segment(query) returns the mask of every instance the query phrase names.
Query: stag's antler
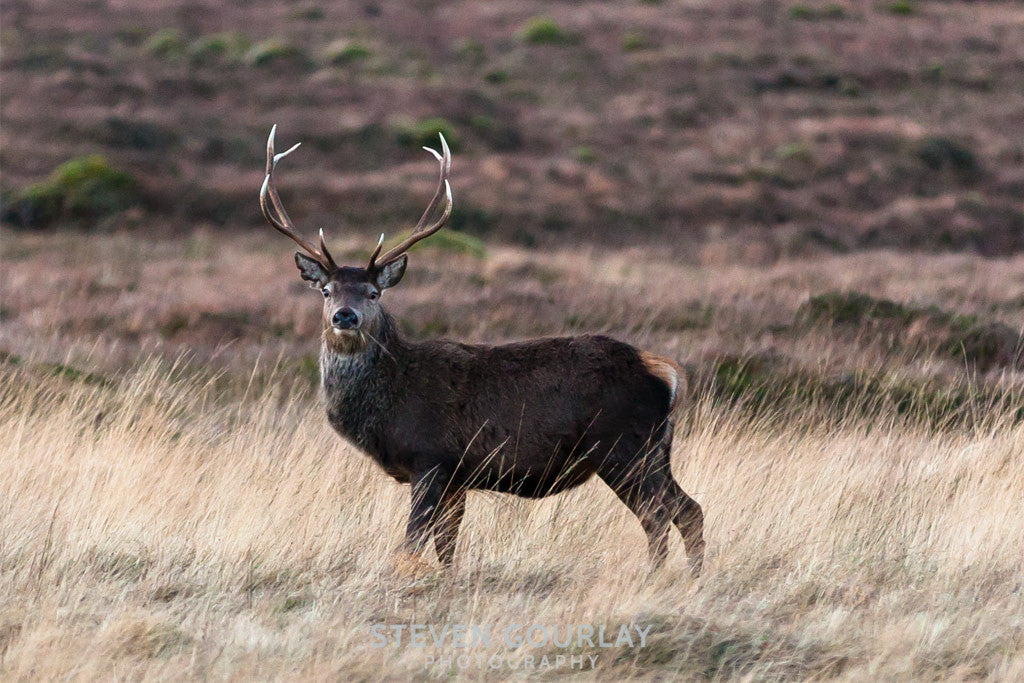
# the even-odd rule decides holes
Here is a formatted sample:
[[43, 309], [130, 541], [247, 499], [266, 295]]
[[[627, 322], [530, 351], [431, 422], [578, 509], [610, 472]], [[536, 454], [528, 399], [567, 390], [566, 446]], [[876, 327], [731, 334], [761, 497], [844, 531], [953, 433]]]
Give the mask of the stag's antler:
[[319, 247], [314, 246], [296, 233], [294, 224], [287, 213], [273, 183], [272, 176], [278, 162], [299, 147], [301, 143], [296, 144], [283, 153], [275, 154], [276, 123], [272, 128], [267, 141], [266, 176], [260, 192], [260, 205], [264, 216], [273, 227], [294, 241], [313, 258], [328, 270], [336, 270], [337, 266], [327, 248], [322, 228], [319, 232]]
[[[379, 257], [385, 236], [382, 234], [376, 247], [369, 258], [366, 269], [371, 270], [382, 268], [398, 258], [416, 243], [437, 232], [448, 220], [454, 207], [449, 179], [451, 167], [451, 153], [443, 134], [439, 134], [443, 155], [428, 147], [422, 148], [431, 153], [438, 160], [440, 168], [439, 182], [433, 197], [411, 234], [398, 245]], [[446, 206], [437, 221], [427, 227], [426, 223], [429, 217], [435, 210], [443, 195], [446, 200]]]

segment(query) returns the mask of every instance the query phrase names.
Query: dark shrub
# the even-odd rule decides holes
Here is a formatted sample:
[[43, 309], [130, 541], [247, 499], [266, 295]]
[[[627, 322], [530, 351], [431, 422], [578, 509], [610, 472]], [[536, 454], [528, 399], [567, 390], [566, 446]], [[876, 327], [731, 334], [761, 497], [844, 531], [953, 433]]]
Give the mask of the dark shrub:
[[438, 117], [423, 120], [412, 124], [401, 125], [397, 133], [398, 143], [406, 147], [418, 147], [427, 146], [439, 150], [440, 143], [438, 133], [443, 134], [450, 148], [455, 152], [460, 146], [460, 140], [451, 123], [443, 118]]
[[972, 151], [963, 145], [946, 137], [936, 136], [929, 136], [919, 141], [914, 148], [915, 155], [930, 169], [938, 171], [944, 168], [948, 168], [962, 175], [972, 176], [977, 174], [980, 168], [976, 158]]

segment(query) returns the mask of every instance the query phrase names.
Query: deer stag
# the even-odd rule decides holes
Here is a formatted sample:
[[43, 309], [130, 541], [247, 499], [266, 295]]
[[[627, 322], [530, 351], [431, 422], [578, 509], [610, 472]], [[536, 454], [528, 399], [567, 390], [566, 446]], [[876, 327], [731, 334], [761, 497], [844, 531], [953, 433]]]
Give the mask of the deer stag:
[[[302, 247], [294, 256], [301, 276], [324, 297], [320, 372], [328, 419], [333, 428], [399, 482], [411, 484], [412, 505], [405, 536], [406, 566], [418, 571], [431, 536], [441, 564], [451, 565], [468, 490], [478, 489], [541, 498], [579, 485], [596, 473], [639, 519], [646, 534], [654, 568], [664, 563], [671, 522], [682, 532], [692, 573], [700, 573], [704, 552], [702, 509], [681, 488], [669, 470], [673, 433], [672, 413], [681, 396], [682, 369], [674, 362], [605, 336], [545, 338], [497, 346], [472, 345], [446, 340], [414, 341], [404, 337], [381, 303], [382, 292], [400, 283], [407, 266], [409, 247], [442, 229], [453, 207], [450, 183], [451, 154], [441, 135], [442, 154], [425, 147], [439, 162], [440, 174], [436, 192], [409, 237], [382, 255], [383, 234], [364, 267], [337, 265], [320, 230], [318, 245], [299, 236], [276, 191], [273, 174], [279, 161], [299, 146], [274, 154], [275, 125], [268, 138], [265, 179], [260, 194], [261, 211], [272, 226]], [[437, 220], [428, 222], [443, 200], [444, 205]]]

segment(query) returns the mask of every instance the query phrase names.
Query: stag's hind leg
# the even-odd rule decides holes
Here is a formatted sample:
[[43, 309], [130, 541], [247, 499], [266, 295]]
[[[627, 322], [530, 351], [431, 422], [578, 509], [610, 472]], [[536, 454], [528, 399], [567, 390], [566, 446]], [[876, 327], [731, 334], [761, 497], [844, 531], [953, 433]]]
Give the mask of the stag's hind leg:
[[653, 569], [659, 569], [665, 562], [668, 552], [668, 534], [671, 524], [671, 518], [667, 510], [661, 503], [656, 491], [642, 482], [620, 482], [613, 484], [608, 482], [616, 494], [620, 498], [639, 520], [648, 540], [650, 561]]
[[655, 570], [662, 565], [667, 555], [667, 536], [671, 523], [675, 523], [683, 536], [691, 571], [695, 577], [700, 574], [704, 561], [703, 515], [700, 506], [682, 490], [671, 473], [670, 460], [673, 426], [670, 420], [665, 426], [661, 438], [655, 446], [639, 453], [627, 468], [612, 457], [599, 472], [600, 476], [639, 519], [648, 538], [651, 560]]
[[702, 570], [704, 560], [705, 544], [703, 537], [703, 513], [701, 507], [694, 499], [687, 495], [670, 473], [662, 484], [662, 499], [671, 516], [674, 523], [682, 535], [688, 558], [691, 573], [695, 576], [699, 576]]
[[625, 467], [618, 467], [613, 464], [600, 469], [597, 473], [638, 519], [647, 537], [652, 568], [657, 569], [663, 565], [668, 553], [667, 537], [671, 524], [671, 516], [668, 509], [664, 506], [658, 486], [658, 478], [652, 476], [648, 470], [646, 462], [641, 461]]
[[658, 460], [663, 466], [656, 469], [655, 476], [661, 479], [657, 483], [663, 503], [668, 510], [674, 523], [682, 535], [688, 558], [691, 572], [695, 576], [699, 576], [703, 566], [705, 543], [703, 539], [703, 513], [699, 504], [685, 493], [672, 474], [670, 466], [671, 448], [674, 431], [674, 426], [671, 420], [666, 424], [663, 436], [659, 444]]

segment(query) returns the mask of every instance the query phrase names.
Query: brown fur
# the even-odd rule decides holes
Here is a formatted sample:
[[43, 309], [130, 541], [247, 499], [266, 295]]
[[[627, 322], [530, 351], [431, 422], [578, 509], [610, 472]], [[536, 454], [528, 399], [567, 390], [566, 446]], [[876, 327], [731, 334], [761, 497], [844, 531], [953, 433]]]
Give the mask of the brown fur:
[[648, 372], [666, 384], [670, 392], [671, 400], [671, 408], [676, 408], [679, 404], [681, 396], [686, 393], [687, 388], [685, 372], [675, 361], [640, 349], [639, 356]]

